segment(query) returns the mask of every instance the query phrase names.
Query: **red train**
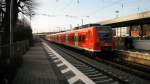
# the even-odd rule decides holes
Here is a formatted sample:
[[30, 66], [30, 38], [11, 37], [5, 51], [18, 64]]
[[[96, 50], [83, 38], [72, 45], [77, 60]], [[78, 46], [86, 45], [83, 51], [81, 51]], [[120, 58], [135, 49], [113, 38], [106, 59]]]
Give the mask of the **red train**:
[[62, 44], [73, 47], [74, 48], [75, 48], [79, 49], [84, 50], [92, 55], [96, 54], [97, 53], [104, 52], [102, 51], [107, 52], [105, 51], [110, 52], [113, 50], [114, 46], [114, 42], [112, 29], [108, 26], [102, 26], [98, 24], [89, 24], [87, 25], [82, 26], [82, 28], [79, 27], [79, 29], [76, 28], [75, 30], [63, 32], [58, 33], [54, 34], [47, 35], [47, 39], [50, 41], [57, 43]]

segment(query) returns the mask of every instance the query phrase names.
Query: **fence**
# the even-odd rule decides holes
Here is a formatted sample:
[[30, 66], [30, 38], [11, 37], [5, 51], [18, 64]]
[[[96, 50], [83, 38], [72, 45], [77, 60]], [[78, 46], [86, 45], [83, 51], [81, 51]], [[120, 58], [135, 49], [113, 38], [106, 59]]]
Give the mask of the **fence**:
[[[0, 84], [7, 84], [11, 83], [11, 81], [13, 78], [14, 74], [15, 74], [17, 69], [20, 64], [22, 64], [22, 56], [29, 48], [29, 41], [27, 40], [23, 40], [25, 41], [19, 41], [11, 45], [11, 48], [10, 45], [6, 45], [0, 46]], [[11, 53], [10, 51], [11, 49]]]
[[21, 55], [23, 55], [29, 47], [29, 41], [27, 40], [23, 40], [25, 41], [19, 41], [15, 43], [10, 46], [11, 45], [6, 45], [0, 46], [0, 64], [6, 64], [4, 63], [8, 64], [12, 62], [15, 62], [20, 61], [16, 59], [21, 58]]

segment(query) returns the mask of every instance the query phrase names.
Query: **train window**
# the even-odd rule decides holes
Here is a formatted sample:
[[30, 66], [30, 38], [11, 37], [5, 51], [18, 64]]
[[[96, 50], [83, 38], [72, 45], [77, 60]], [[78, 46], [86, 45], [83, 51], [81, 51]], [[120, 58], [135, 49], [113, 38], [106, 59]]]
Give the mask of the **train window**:
[[59, 36], [57, 36], [57, 41], [59, 41]]
[[61, 41], [61, 36], [57, 36], [57, 40], [60, 39]]
[[68, 41], [70, 41], [70, 37], [68, 35]]
[[81, 40], [81, 36], [79, 36], [78, 39], [79, 43]]
[[70, 36], [68, 37], [68, 41], [71, 41]]
[[69, 41], [71, 41], [71, 37], [69, 35]]
[[106, 41], [112, 41], [112, 29], [108, 26], [99, 26], [101, 27], [97, 27], [97, 31], [99, 36], [101, 40]]
[[63, 36], [62, 38], [63, 42], [65, 40], [65, 36]]
[[57, 36], [55, 36], [55, 41], [57, 41]]
[[107, 41], [112, 41], [112, 32], [99, 32], [99, 35], [102, 40]]
[[85, 35], [83, 35], [81, 41], [84, 42], [85, 42]]
[[74, 41], [75, 39], [74, 35], [73, 37], [72, 35], [71, 40]]
[[56, 35], [54, 39], [55, 39], [56, 42]]
[[81, 42], [81, 36], [79, 36], [79, 42]]
[[63, 40], [65, 41], [66, 40], [66, 36], [64, 36]]
[[59, 36], [56, 37], [57, 41], [59, 41]]
[[81, 35], [80, 37], [79, 35], [79, 42], [85, 42], [85, 35]]
[[61, 42], [63, 39], [63, 37], [61, 35], [60, 38]]
[[55, 42], [56, 38], [54, 35], [54, 40]]
[[74, 41], [74, 36], [69, 36], [68, 39], [70, 41]]

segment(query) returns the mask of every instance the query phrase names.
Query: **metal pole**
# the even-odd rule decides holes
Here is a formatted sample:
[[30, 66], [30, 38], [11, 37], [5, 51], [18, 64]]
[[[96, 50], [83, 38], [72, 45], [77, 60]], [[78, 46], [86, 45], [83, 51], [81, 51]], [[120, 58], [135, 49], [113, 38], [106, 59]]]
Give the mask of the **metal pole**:
[[143, 24], [140, 24], [141, 33], [140, 34], [141, 40], [143, 40], [144, 33], [143, 32]]
[[[13, 35], [12, 37], [13, 34], [13, 30], [12, 32], [13, 29], [12, 22], [12, 14], [13, 10], [12, 12], [13, 8], [13, 0], [10, 0], [10, 24], [9, 22], [10, 26], [10, 57], [12, 57], [12, 52], [13, 54], [12, 49], [13, 39]], [[9, 62], [11, 61], [9, 60], [8, 60]]]
[[129, 31], [129, 36], [131, 36], [131, 34], [132, 26], [130, 24]]
[[31, 13], [30, 16], [30, 26], [32, 29], [31, 24]]
[[72, 24], [70, 24], [70, 31], [72, 28]]
[[120, 26], [120, 38], [122, 35], [122, 30]]
[[83, 17], [81, 20], [83, 26]]

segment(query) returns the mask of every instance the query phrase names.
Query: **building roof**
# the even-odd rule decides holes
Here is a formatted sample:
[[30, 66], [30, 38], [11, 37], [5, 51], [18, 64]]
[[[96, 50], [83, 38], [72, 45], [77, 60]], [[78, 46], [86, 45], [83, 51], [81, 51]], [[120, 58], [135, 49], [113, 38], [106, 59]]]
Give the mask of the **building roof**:
[[106, 25], [114, 27], [125, 26], [135, 25], [140, 24], [150, 24], [150, 11], [146, 11], [146, 12], [139, 13], [130, 15], [129, 16], [119, 17], [112, 19], [99, 22], [96, 23], [100, 23], [102, 25]]

